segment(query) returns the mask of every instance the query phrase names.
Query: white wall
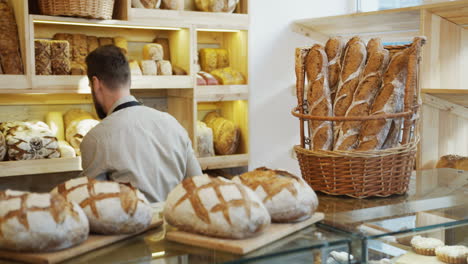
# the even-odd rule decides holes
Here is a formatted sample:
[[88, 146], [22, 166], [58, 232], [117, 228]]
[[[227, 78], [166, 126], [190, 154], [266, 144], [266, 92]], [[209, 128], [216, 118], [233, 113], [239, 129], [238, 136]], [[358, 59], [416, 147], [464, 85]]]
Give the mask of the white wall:
[[312, 45], [312, 40], [291, 31], [290, 26], [291, 22], [297, 19], [335, 15], [352, 12], [355, 4], [353, 0], [290, 0], [286, 1], [274, 0], [249, 0], [250, 25], [249, 40], [249, 51], [250, 111], [249, 115], [250, 147], [250, 164], [249, 169], [254, 169], [261, 166], [286, 169], [300, 175], [298, 162], [291, 157], [292, 146], [299, 144], [299, 121], [289, 113], [297, 103], [297, 99], [292, 94], [290, 87], [295, 84], [294, 60], [295, 47]]

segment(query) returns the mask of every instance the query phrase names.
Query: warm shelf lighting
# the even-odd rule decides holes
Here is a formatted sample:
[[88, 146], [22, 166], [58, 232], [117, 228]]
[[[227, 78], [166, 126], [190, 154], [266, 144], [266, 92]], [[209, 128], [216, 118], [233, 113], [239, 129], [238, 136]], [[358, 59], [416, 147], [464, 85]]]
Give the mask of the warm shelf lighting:
[[225, 29], [197, 29], [197, 31], [204, 32], [240, 32], [241, 30]]
[[141, 29], [162, 30], [181, 30], [181, 28], [173, 27], [169, 27], [147, 26], [134, 25], [116, 24], [101, 24], [97, 23], [77, 22], [62, 21], [44, 20], [33, 20], [34, 23], [41, 24], [52, 24], [67, 25], [84, 26], [101, 27], [120, 28]]
[[165, 255], [165, 251], [159, 251], [161, 252], [156, 252], [152, 253], [152, 258], [156, 258], [161, 257]]

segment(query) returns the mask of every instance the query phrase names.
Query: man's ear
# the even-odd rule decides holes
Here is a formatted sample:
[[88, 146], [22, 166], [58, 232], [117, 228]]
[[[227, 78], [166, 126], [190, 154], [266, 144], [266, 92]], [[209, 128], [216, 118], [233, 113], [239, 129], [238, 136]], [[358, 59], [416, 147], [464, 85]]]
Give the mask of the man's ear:
[[95, 76], [93, 76], [92, 79], [92, 83], [93, 87], [92, 87], [95, 92], [102, 93], [102, 88], [101, 81]]

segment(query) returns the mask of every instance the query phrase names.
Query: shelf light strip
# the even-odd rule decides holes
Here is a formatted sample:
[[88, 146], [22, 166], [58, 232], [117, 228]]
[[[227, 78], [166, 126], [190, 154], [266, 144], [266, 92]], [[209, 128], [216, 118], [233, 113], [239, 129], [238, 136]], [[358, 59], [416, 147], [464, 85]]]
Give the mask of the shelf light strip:
[[68, 25], [85, 26], [102, 27], [121, 28], [142, 29], [164, 30], [181, 30], [181, 28], [173, 27], [169, 27], [147, 26], [130, 25], [118, 24], [101, 24], [97, 23], [77, 22], [59, 21], [47, 20], [35, 20], [32, 22], [40, 24], [51, 24]]
[[241, 30], [225, 29], [197, 29], [197, 31], [204, 32], [240, 32]]

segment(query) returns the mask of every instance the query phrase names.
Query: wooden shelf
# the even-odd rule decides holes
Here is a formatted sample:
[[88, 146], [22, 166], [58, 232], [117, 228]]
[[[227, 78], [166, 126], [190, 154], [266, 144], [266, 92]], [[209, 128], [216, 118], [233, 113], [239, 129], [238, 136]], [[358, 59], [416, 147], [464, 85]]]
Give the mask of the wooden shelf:
[[248, 100], [249, 89], [248, 85], [208, 85], [206, 86], [197, 86], [195, 90], [196, 100], [199, 102], [210, 102], [225, 101], [244, 100]]
[[81, 160], [80, 156], [75, 158], [68, 158], [46, 159], [35, 160], [15, 161], [6, 161], [0, 162], [0, 177], [18, 176], [29, 175], [55, 173], [77, 171], [81, 171]]
[[9, 89], [13, 90], [18, 89], [26, 89], [30, 88], [30, 87], [27, 76], [25, 75], [0, 75], [0, 89]]
[[249, 26], [249, 16], [245, 14], [214, 13], [191, 11], [163, 10], [159, 9], [130, 8], [129, 21], [142, 23], [145, 24], [152, 24], [155, 18], [161, 19], [165, 21], [170, 21], [176, 24], [193, 24], [198, 28], [221, 29], [228, 29], [247, 30]]
[[460, 105], [466, 107], [468, 107], [468, 90], [456, 89], [422, 89], [422, 92], [428, 94], [432, 95], [445, 100], [452, 103]]
[[247, 154], [239, 154], [235, 155], [232, 155], [220, 156], [201, 158], [197, 158], [200, 163], [202, 170], [217, 169], [226, 168], [230, 168], [248, 166], [249, 159], [249, 155]]

